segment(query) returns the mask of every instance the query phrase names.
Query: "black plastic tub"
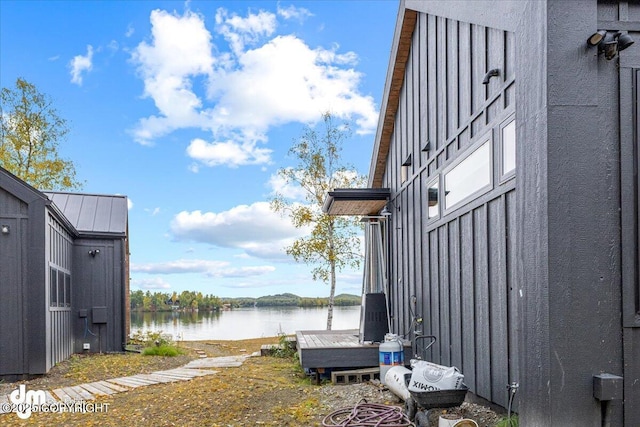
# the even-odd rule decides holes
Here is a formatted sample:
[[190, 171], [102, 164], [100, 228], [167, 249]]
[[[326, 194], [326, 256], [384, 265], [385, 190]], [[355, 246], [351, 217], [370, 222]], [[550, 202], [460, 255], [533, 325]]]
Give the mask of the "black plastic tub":
[[[409, 390], [410, 395], [420, 409], [447, 408], [459, 406], [462, 404], [466, 396], [468, 390], [467, 386], [463, 384], [463, 388], [451, 390], [441, 390], [420, 392], [416, 392]], [[405, 378], [405, 382], [407, 386], [409, 386], [411, 375], [406, 373]]]

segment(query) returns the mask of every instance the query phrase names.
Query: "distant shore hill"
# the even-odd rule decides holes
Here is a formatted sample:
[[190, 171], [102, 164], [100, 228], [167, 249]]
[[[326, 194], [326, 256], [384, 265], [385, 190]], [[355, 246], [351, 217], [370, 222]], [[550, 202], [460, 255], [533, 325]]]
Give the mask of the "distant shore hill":
[[[228, 304], [232, 307], [300, 307], [323, 307], [328, 305], [328, 297], [301, 297], [297, 295], [288, 293], [283, 294], [269, 295], [256, 298], [247, 297], [235, 298], [221, 298], [223, 304]], [[334, 306], [352, 306], [361, 304], [361, 296], [349, 294], [340, 294], [335, 296], [334, 301]]]
[[[175, 292], [171, 294], [162, 292], [154, 292], [138, 290], [130, 292], [130, 302], [131, 310], [146, 312], [179, 310], [180, 311], [217, 311], [245, 307], [328, 307], [328, 297], [301, 297], [294, 294], [288, 293], [258, 297], [222, 298], [211, 295], [204, 295], [199, 292], [183, 291], [179, 294]], [[361, 304], [361, 296], [349, 294], [339, 294], [334, 297], [334, 306], [353, 306]]]

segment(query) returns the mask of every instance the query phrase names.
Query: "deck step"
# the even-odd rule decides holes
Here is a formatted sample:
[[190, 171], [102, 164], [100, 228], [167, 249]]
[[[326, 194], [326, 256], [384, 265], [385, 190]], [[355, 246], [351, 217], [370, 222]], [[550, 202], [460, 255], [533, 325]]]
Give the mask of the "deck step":
[[265, 344], [261, 346], [260, 355], [263, 356], [273, 356], [279, 352], [285, 349], [285, 346], [281, 344]]
[[341, 385], [365, 382], [380, 378], [380, 368], [366, 368], [364, 369], [353, 370], [337, 371], [333, 371], [331, 374], [331, 379], [333, 384]]
[[272, 356], [279, 351], [288, 350], [297, 351], [297, 340], [295, 336], [286, 336], [284, 341], [277, 344], [265, 344], [261, 346], [260, 356]]

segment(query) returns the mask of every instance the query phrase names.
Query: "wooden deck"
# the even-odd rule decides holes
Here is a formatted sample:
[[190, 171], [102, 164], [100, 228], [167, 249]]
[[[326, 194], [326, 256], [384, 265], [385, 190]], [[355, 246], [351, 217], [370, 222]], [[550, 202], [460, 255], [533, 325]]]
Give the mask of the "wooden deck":
[[[296, 331], [297, 349], [301, 365], [304, 369], [325, 371], [323, 369], [354, 369], [374, 367], [379, 367], [379, 343], [359, 343], [359, 330], [349, 330], [329, 331], [325, 330], [307, 331]], [[410, 342], [406, 341], [404, 345], [405, 363], [407, 363], [412, 351]]]

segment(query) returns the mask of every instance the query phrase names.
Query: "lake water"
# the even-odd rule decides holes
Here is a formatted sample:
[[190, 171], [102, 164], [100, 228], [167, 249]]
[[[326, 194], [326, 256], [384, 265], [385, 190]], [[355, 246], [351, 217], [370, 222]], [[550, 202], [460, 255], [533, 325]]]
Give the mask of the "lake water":
[[[299, 330], [326, 330], [327, 308], [271, 307], [243, 308], [219, 312], [167, 312], [147, 313], [131, 312], [131, 332], [161, 331], [172, 335], [177, 340], [230, 340], [269, 337], [276, 336], [281, 333], [292, 334]], [[358, 329], [360, 320], [360, 305], [345, 307], [334, 307], [334, 314], [332, 326], [333, 330]]]

